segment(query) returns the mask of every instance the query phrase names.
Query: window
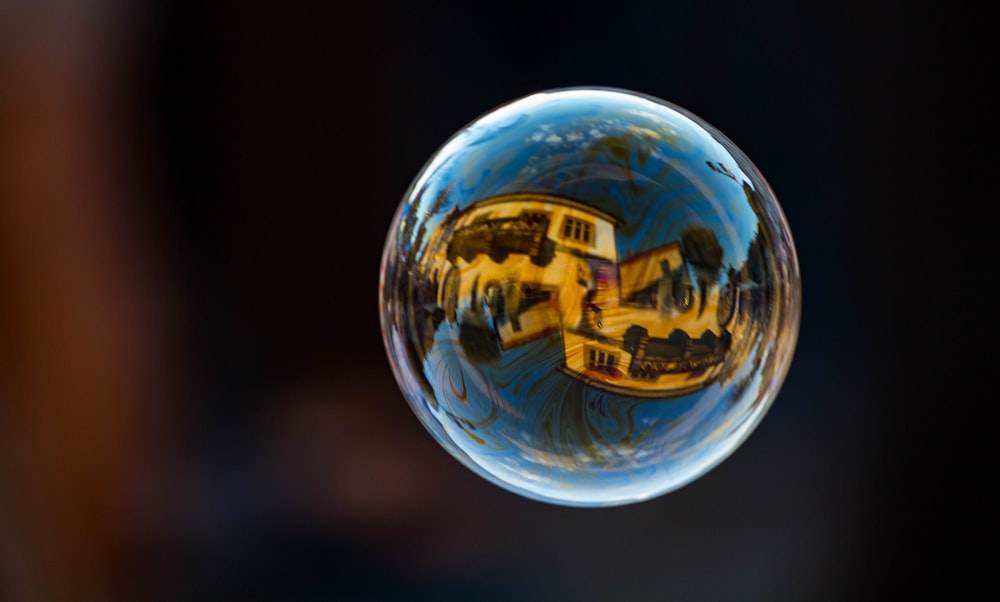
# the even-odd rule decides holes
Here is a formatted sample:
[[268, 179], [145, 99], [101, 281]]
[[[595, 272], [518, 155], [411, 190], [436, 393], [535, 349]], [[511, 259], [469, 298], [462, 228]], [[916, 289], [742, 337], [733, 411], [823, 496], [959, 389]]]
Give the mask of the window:
[[566, 217], [564, 222], [563, 231], [563, 237], [588, 244], [593, 244], [594, 234], [594, 225], [588, 222], [577, 218], [570, 217]]
[[615, 373], [618, 358], [616, 354], [593, 348], [588, 349], [588, 366], [590, 369], [604, 372], [611, 374]]
[[548, 219], [548, 213], [543, 211], [529, 210], [523, 210], [518, 217], [524, 221], [530, 223], [537, 223], [542, 222]]
[[519, 226], [533, 232], [542, 231], [547, 233], [549, 226], [549, 215], [547, 212], [538, 210], [522, 210], [518, 216]]

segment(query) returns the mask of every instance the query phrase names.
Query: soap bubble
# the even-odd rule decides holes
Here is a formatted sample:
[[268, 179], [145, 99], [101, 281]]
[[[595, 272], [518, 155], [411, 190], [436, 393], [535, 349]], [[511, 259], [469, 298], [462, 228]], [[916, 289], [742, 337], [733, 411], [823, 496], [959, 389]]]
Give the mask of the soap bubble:
[[747, 157], [720, 132], [686, 110], [665, 101], [626, 90], [602, 88], [568, 88], [530, 95], [492, 110], [457, 132], [427, 162], [403, 197], [385, 242], [380, 275], [381, 329], [391, 365], [404, 396], [424, 426], [455, 458], [489, 481], [527, 498], [568, 506], [612, 506], [637, 502], [668, 493], [702, 476], [734, 452], [765, 416], [787, 373], [798, 336], [800, 292], [797, 258], [785, 217], [769, 185]]

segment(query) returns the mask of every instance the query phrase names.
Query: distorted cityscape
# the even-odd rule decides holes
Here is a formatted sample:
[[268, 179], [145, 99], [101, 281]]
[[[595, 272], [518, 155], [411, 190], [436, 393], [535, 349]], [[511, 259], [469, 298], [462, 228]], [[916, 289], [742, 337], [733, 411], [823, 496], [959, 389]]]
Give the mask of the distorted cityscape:
[[705, 226], [692, 226], [677, 240], [635, 253], [619, 250], [616, 231], [622, 223], [614, 216], [574, 200], [548, 194], [518, 193], [492, 197], [447, 214], [409, 259], [408, 277], [399, 282], [411, 298], [412, 352], [425, 357], [442, 322], [458, 328], [458, 340], [466, 356], [477, 362], [499, 361], [505, 352], [545, 337], [559, 336], [563, 352], [558, 370], [598, 388], [627, 396], [668, 397], [694, 392], [713, 382], [732, 358], [752, 321], [747, 318], [758, 303], [759, 266], [754, 266], [756, 237], [742, 266], [725, 266], [717, 236]]

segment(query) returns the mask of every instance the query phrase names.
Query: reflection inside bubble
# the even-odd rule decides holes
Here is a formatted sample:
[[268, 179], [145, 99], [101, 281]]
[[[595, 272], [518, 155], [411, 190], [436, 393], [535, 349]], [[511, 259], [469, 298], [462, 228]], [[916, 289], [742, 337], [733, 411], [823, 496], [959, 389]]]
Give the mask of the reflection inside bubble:
[[460, 212], [452, 213], [434, 230], [403, 294], [420, 301], [414, 306], [415, 353], [426, 358], [434, 344], [433, 334], [444, 321], [457, 327], [460, 349], [472, 362], [501, 363], [503, 353], [545, 337], [555, 337], [563, 348], [558, 370], [600, 389], [635, 396], [673, 396], [696, 391], [717, 379], [728, 355], [747, 335], [752, 313], [767, 307], [754, 301], [765, 266], [760, 265], [759, 236], [752, 240], [743, 264], [723, 268], [721, 247], [712, 229], [692, 225], [682, 231], [680, 239], [620, 258], [615, 235], [620, 219], [571, 199], [534, 193], [516, 193], [485, 199]]
[[387, 348], [403, 392], [426, 427], [454, 456], [483, 476], [524, 496], [571, 505], [611, 505], [644, 499], [680, 487], [721, 461], [748, 435], [774, 397], [788, 367], [798, 327], [798, 273], [791, 239], [776, 200], [754, 167], [724, 136], [678, 107], [623, 91], [574, 89], [533, 96], [529, 106], [507, 105], [465, 128], [432, 157], [405, 197], [386, 243], [381, 276], [382, 321]]

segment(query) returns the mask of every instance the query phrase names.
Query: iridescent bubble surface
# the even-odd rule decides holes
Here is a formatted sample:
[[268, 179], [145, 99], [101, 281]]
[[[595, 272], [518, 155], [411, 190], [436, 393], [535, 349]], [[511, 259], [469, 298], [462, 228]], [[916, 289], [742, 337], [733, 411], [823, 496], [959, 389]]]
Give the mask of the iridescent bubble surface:
[[611, 506], [637, 502], [670, 492], [703, 475], [734, 452], [764, 416], [784, 381], [799, 333], [800, 277], [791, 234], [774, 193], [750, 160], [720, 132], [686, 110], [659, 99], [620, 89], [572, 88], [533, 94], [492, 110], [459, 131], [430, 158], [402, 199], [386, 240], [380, 274], [382, 332], [391, 365], [405, 398], [428, 431], [459, 461], [495, 484], [529, 498], [569, 506]]

